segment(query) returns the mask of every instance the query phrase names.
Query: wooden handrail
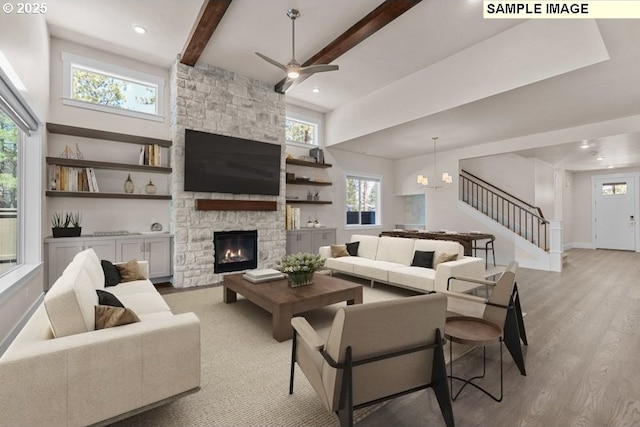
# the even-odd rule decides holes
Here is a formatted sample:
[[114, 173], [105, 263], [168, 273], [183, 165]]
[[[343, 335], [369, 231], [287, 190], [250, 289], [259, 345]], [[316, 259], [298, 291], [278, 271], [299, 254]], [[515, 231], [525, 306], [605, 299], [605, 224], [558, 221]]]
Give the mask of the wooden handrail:
[[542, 219], [544, 219], [544, 216], [542, 212], [540, 207], [535, 206], [523, 200], [496, 186], [484, 180], [465, 170], [461, 170], [462, 173], [467, 175], [471, 177], [476, 180], [481, 182], [487, 186], [491, 187], [496, 190], [497, 190], [511, 198], [518, 201], [523, 204], [530, 208], [535, 210], [538, 212], [538, 216]]
[[[499, 188], [463, 170], [460, 176], [460, 200], [522, 237], [546, 251], [547, 247], [547, 226], [548, 222], [541, 214], [539, 209]], [[540, 212], [539, 216], [534, 212]], [[535, 242], [537, 234], [537, 242]]]

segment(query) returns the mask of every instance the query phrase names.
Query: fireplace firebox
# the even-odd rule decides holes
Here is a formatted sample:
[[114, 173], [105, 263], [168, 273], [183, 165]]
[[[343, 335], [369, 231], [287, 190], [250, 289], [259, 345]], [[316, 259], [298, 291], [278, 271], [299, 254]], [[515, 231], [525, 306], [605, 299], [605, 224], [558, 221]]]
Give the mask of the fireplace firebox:
[[235, 231], [214, 232], [214, 273], [221, 273], [253, 269], [257, 269], [257, 230], [233, 230]]

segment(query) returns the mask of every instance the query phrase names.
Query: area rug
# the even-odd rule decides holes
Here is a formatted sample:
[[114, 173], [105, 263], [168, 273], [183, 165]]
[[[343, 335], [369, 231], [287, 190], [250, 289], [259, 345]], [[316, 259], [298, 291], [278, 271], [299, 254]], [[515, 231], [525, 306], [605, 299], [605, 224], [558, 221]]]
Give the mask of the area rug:
[[[227, 426], [339, 426], [339, 421], [335, 415], [327, 411], [302, 373], [296, 366], [296, 381], [293, 395], [288, 394], [291, 347], [291, 340], [279, 343], [272, 338], [270, 314], [239, 296], [235, 304], [225, 304], [222, 300], [222, 286], [164, 295], [165, 299], [174, 313], [195, 312], [201, 322], [202, 352], [202, 378], [200, 391], [171, 403], [118, 422], [113, 426]], [[327, 334], [337, 309], [345, 304], [341, 303], [305, 313], [305, 317], [321, 333]], [[363, 299], [364, 303], [404, 297], [414, 294], [409, 291], [380, 285], [373, 288], [364, 285]], [[383, 405], [377, 405], [356, 411], [356, 421], [362, 419]]]

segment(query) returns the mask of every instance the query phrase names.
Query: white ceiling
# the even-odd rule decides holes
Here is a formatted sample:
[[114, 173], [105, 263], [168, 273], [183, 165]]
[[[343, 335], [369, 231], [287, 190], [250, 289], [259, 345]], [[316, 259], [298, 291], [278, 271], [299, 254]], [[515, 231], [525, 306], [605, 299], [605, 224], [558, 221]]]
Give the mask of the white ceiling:
[[[640, 71], [640, 20], [609, 20], [598, 22], [598, 28], [611, 59], [603, 62], [478, 100], [342, 143], [339, 148], [394, 159], [429, 153], [431, 136], [440, 135], [440, 147], [451, 149], [640, 114], [640, 86], [637, 82]], [[286, 96], [287, 102], [328, 112], [365, 96], [522, 23], [516, 20], [483, 20], [481, 10], [482, 2], [470, 0], [424, 0], [335, 61], [340, 71], [316, 74], [289, 91]], [[282, 72], [255, 55], [255, 50], [286, 64], [291, 57], [291, 24], [285, 12], [290, 8], [298, 8], [302, 14], [296, 22], [296, 58], [301, 62], [313, 55], [382, 2], [378, 0], [233, 0], [200, 60], [274, 85], [283, 77]], [[203, 0], [53, 0], [48, 3], [47, 21], [52, 35], [168, 68], [183, 48]], [[640, 137], [636, 133], [591, 141], [606, 157], [605, 164], [640, 166]], [[522, 153], [574, 170], [603, 168], [591, 158], [560, 146], [526, 151]], [[134, 23], [146, 27], [149, 33], [141, 36], [131, 30]], [[580, 141], [556, 141], [574, 148]], [[313, 86], [322, 89], [318, 94], [311, 92]]]

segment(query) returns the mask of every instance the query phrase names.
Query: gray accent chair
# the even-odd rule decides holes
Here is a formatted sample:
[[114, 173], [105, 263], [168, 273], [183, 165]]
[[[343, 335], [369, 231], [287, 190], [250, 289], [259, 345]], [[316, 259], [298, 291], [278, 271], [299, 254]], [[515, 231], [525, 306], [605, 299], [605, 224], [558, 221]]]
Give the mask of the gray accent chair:
[[303, 317], [292, 318], [294, 333], [291, 364], [290, 393], [293, 393], [295, 366], [296, 362], [328, 410], [338, 415], [341, 426], [353, 426], [353, 410], [426, 388], [433, 388], [447, 427], [455, 427], [443, 351], [443, 334], [446, 316], [446, 296], [439, 294], [429, 294], [373, 303], [341, 307], [337, 312], [326, 340], [322, 339]]

